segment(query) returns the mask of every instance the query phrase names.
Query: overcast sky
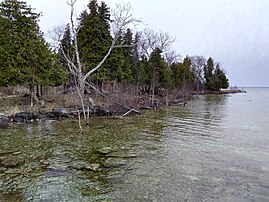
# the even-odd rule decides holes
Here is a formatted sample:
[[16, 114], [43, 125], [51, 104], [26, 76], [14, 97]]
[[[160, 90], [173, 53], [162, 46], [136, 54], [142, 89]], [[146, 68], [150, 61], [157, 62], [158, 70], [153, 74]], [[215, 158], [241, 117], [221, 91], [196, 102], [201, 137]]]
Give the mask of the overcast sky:
[[[105, 0], [106, 4], [111, 7], [120, 2], [130, 2], [135, 17], [142, 20], [144, 26], [167, 32], [172, 36], [176, 37], [175, 49], [180, 55], [184, 56], [201, 55], [207, 58], [211, 56], [212, 58], [221, 63], [227, 74], [231, 85], [244, 86], [265, 86], [269, 87], [269, 0], [165, 0]], [[69, 8], [66, 4], [66, 0], [24, 0], [39, 12], [43, 13], [40, 23], [41, 28], [45, 33], [50, 29], [58, 25], [66, 24], [69, 19]], [[78, 16], [86, 7], [90, 0], [77, 0], [77, 5], [76, 10]]]

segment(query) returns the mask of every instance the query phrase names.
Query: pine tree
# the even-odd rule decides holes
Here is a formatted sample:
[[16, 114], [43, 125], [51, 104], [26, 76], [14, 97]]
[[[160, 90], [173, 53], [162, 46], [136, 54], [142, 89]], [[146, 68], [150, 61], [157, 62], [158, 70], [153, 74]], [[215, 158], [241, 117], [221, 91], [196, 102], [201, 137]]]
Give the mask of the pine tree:
[[147, 69], [143, 67], [145, 62], [141, 57], [140, 59], [139, 47], [140, 35], [137, 31], [133, 40], [133, 47], [132, 56], [133, 60], [132, 71], [132, 77], [139, 87], [140, 84], [145, 85], [145, 69]]
[[212, 90], [214, 87], [214, 81], [213, 72], [215, 64], [214, 65], [214, 60], [210, 57], [207, 61], [207, 62], [204, 66], [204, 73], [205, 83], [205, 87], [210, 90]]
[[193, 75], [190, 69], [191, 63], [191, 61], [189, 57], [187, 56], [183, 61], [182, 63], [173, 63], [171, 66], [172, 76], [172, 83], [174, 88], [177, 88], [188, 85], [191, 85], [194, 79]]
[[101, 22], [103, 31], [104, 31], [103, 34], [108, 36], [105, 36], [109, 38], [110, 36], [109, 32], [106, 31], [110, 30], [110, 22], [111, 24], [110, 15], [110, 10], [105, 3], [105, 2], [102, 1], [100, 6], [98, 8], [98, 15]]
[[229, 87], [229, 82], [223, 70], [221, 69], [219, 64], [217, 64], [217, 65], [214, 72], [214, 88], [215, 90], [219, 90], [219, 89], [223, 88], [225, 89]]
[[1, 54], [5, 56], [5, 60], [1, 62], [1, 67], [4, 68], [2, 72], [6, 79], [6, 84], [27, 84], [50, 83], [48, 76], [51, 68], [49, 60], [51, 59], [52, 54], [40, 31], [38, 24], [39, 14], [34, 13], [32, 8], [25, 3], [17, 0], [5, 0], [0, 5], [0, 14], [5, 20], [1, 30], [1, 39], [2, 43]]
[[149, 61], [150, 73], [149, 77], [151, 78], [151, 84], [153, 90], [156, 87], [167, 87], [169, 86], [170, 76], [166, 65], [164, 60], [161, 55], [162, 51], [158, 48], [157, 48], [151, 53]]
[[7, 53], [11, 52], [9, 44], [9, 41], [7, 41], [8, 35], [9, 37], [8, 33], [9, 21], [5, 18], [4, 18], [1, 13], [0, 18], [0, 73], [1, 71], [0, 78], [0, 86], [2, 86], [7, 85], [10, 81], [11, 80], [10, 76], [12, 73], [11, 69], [9, 68], [8, 68], [11, 62], [11, 61], [8, 63], [10, 55]]
[[[107, 52], [110, 46], [112, 39], [110, 35], [110, 24], [109, 26], [110, 18], [110, 14], [108, 8], [104, 2], [101, 3], [101, 6], [98, 6], [97, 0], [91, 0], [89, 4], [88, 3], [89, 13], [85, 11], [81, 14], [80, 19], [80, 23], [81, 27], [79, 31], [77, 36], [78, 42], [78, 47], [82, 62], [85, 66], [84, 72], [94, 68], [103, 58], [103, 57]], [[106, 72], [108, 67], [104, 63], [104, 67], [98, 71], [96, 78], [105, 79]]]
[[32, 93], [34, 92], [34, 85], [52, 85], [59, 81], [54, 79], [61, 79], [61, 71], [58, 71], [58, 67], [54, 61], [55, 57], [54, 53], [52, 53], [39, 28], [38, 22], [40, 15], [32, 11], [34, 10], [24, 2], [16, 0], [4, 0], [0, 5], [0, 28], [0, 41], [1, 45], [0, 52], [0, 61], [1, 77], [0, 85], [15, 85], [19, 84], [28, 85]]
[[27, 53], [27, 52], [32, 50], [28, 46], [32, 40], [36, 40], [38, 32], [37, 19], [38, 21], [39, 14], [33, 13], [31, 8], [27, 6], [25, 2], [20, 2], [16, 0], [4, 0], [0, 5], [0, 15], [3, 20], [1, 20], [1, 36], [1, 45], [0, 54], [3, 58], [0, 65], [2, 76], [6, 79], [2, 80], [2, 85], [9, 85], [21, 83], [24, 81], [25, 76], [29, 69], [30, 60], [33, 59], [32, 55]]
[[216, 64], [215, 66], [214, 60], [210, 57], [204, 67], [204, 73], [205, 83], [205, 87], [209, 90], [213, 90], [217, 91], [221, 89], [219, 88], [228, 88], [229, 84], [229, 81], [224, 72], [220, 67], [220, 64]]
[[63, 71], [67, 72], [65, 74], [67, 78], [68, 76], [68, 82], [69, 84], [72, 83], [72, 75], [67, 76], [67, 73], [69, 69], [68, 64], [68, 63], [65, 57], [67, 57], [71, 59], [71, 60], [75, 57], [74, 54], [73, 43], [71, 35], [70, 25], [68, 23], [65, 28], [65, 30], [62, 38], [60, 42], [60, 49], [58, 53], [58, 59], [59, 65], [62, 70]]
[[132, 33], [131, 29], [128, 28], [124, 34], [123, 37], [123, 44], [127, 46], [128, 47], [124, 47], [126, 48], [121, 49], [123, 53], [124, 59], [124, 65], [123, 63], [124, 69], [123, 68], [124, 73], [124, 77], [125, 77], [124, 81], [128, 83], [134, 80], [133, 75], [133, 69], [135, 66], [134, 49], [133, 33]]
[[62, 38], [60, 42], [60, 46], [63, 52], [64, 52], [66, 56], [71, 57], [72, 57], [72, 40], [71, 35], [70, 26], [68, 23], [65, 28], [65, 30]]

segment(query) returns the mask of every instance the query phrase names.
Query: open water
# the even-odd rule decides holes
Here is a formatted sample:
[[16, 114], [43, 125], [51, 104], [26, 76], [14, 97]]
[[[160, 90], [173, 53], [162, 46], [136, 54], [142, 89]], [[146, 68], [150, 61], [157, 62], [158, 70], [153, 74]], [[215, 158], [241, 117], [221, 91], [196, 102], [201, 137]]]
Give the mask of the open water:
[[140, 201], [235, 201], [269, 201], [269, 88], [248, 88], [246, 94], [218, 95], [197, 96], [185, 106], [177, 105], [157, 111], [148, 111], [139, 116], [129, 117], [123, 119], [93, 118], [90, 126], [80, 133], [76, 121], [42, 121], [37, 124], [14, 125], [4, 129], [0, 129], [0, 201]]

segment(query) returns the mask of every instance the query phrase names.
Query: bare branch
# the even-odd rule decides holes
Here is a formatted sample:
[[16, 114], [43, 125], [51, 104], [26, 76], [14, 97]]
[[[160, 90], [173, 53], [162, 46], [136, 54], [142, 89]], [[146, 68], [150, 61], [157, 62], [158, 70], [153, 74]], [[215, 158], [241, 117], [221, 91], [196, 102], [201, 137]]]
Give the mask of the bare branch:
[[163, 31], [156, 32], [152, 29], [145, 28], [142, 32], [140, 32], [141, 39], [140, 37], [139, 45], [141, 48], [144, 54], [149, 58], [150, 56], [150, 54], [154, 49], [158, 48], [164, 53], [165, 53], [171, 50], [171, 45], [175, 42], [175, 38], [170, 36], [169, 35], [167, 32], [161, 32]]
[[99, 64], [94, 68], [89, 71], [84, 75], [82, 79], [85, 81], [90, 75], [100, 68], [109, 56], [114, 47], [116, 42], [115, 38], [114, 38], [110, 47], [107, 53]]
[[126, 106], [122, 104], [115, 101], [100, 91], [92, 84], [91, 84], [88, 82], [86, 82], [87, 85], [95, 91], [109, 100], [115, 104], [116, 104], [128, 110], [131, 110], [137, 113], [138, 113], [140, 112], [136, 110]]
[[192, 56], [191, 58], [190, 56], [191, 62], [191, 67], [190, 67], [192, 72], [194, 75], [195, 80], [197, 88], [198, 91], [199, 89], [200, 84], [204, 83], [203, 70], [203, 68], [206, 62], [206, 59], [202, 56]]
[[158, 35], [159, 35], [158, 40], [159, 38], [159, 46], [158, 48], [164, 52], [169, 50], [171, 47], [171, 46], [175, 41], [175, 37], [168, 36], [170, 35], [166, 32], [162, 32], [160, 31]]
[[181, 59], [181, 55], [177, 54], [176, 51], [172, 50], [168, 52], [167, 51], [164, 55], [164, 58], [169, 67], [174, 63], [176, 63]]
[[119, 4], [116, 4], [116, 8], [112, 11], [112, 23], [111, 28], [112, 26], [112, 32], [113, 38], [118, 39], [119, 36], [121, 32], [127, 28], [127, 26], [134, 25], [141, 22], [141, 21], [134, 18], [131, 12], [132, 9], [130, 4], [128, 3], [123, 3]]
[[121, 31], [126, 29], [128, 25], [138, 23], [139, 21], [134, 18], [131, 13], [131, 8], [130, 4], [121, 3], [121, 4], [116, 5], [116, 9], [112, 12], [113, 14], [112, 27], [112, 31], [113, 39], [109, 49], [107, 53], [97, 66], [89, 71], [83, 76], [83, 80], [85, 81], [88, 77], [100, 68], [109, 56], [114, 48], [124, 47], [124, 45], [116, 45], [116, 43], [121, 33]]
[[114, 48], [127, 47], [127, 46], [123, 44], [115, 45], [122, 31], [126, 29], [130, 24], [134, 24], [140, 22], [134, 18], [131, 13], [131, 8], [129, 4], [123, 4], [117, 5], [116, 9], [113, 13], [114, 18], [112, 21], [112, 41], [110, 46], [106, 54], [97, 66], [87, 72], [83, 72], [83, 65], [80, 59], [77, 36], [81, 26], [75, 27], [74, 20], [74, 6], [77, 0], [68, 0], [67, 3], [71, 9], [70, 17], [71, 25], [70, 32], [71, 30], [71, 36], [73, 39], [73, 43], [74, 53], [75, 59], [73, 60], [64, 53], [63, 48], [64, 47], [60, 47], [63, 56], [66, 61], [70, 72], [74, 78], [77, 93], [80, 100], [83, 111], [84, 119], [87, 124], [87, 119], [85, 111], [84, 100], [84, 95], [85, 85], [88, 84], [86, 80], [90, 76], [100, 68], [107, 59], [111, 53]]
[[53, 48], [58, 49], [59, 47], [59, 43], [63, 35], [65, 27], [65, 25], [59, 25], [61, 26], [56, 26], [54, 27], [50, 30], [49, 30], [47, 34], [48, 38], [50, 38], [50, 44]]

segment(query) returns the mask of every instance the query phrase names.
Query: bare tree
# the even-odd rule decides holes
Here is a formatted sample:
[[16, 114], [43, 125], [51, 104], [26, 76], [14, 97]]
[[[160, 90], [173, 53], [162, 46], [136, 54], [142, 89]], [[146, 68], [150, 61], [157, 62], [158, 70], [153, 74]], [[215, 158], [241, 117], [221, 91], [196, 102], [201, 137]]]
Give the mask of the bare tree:
[[49, 40], [49, 42], [50, 46], [56, 49], [59, 48], [59, 44], [63, 35], [65, 28], [66, 25], [59, 25], [54, 27], [50, 30], [48, 32], [46, 35]]
[[190, 56], [191, 62], [191, 70], [193, 74], [195, 79], [196, 89], [198, 92], [200, 89], [200, 84], [201, 86], [204, 82], [203, 73], [203, 69], [206, 62], [207, 61], [205, 57], [201, 56], [192, 56], [191, 58]]
[[167, 32], [161, 32], [163, 31], [156, 32], [152, 29], [145, 29], [141, 32], [140, 33], [140, 38], [139, 45], [143, 54], [147, 56], [149, 58], [152, 51], [158, 48], [159, 49], [164, 53], [171, 51], [171, 47], [174, 42], [175, 42], [175, 38], [170, 36]]
[[181, 57], [180, 55], [175, 52], [177, 51], [175, 51], [173, 50], [169, 51], [164, 54], [164, 58], [169, 68], [173, 63], [175, 63], [180, 62], [178, 61], [182, 58]]
[[124, 45], [115, 45], [120, 36], [122, 30], [125, 30], [130, 24], [139, 22], [131, 15], [131, 8], [129, 4], [124, 4], [116, 5], [116, 9], [112, 13], [112, 34], [111, 32], [113, 38], [111, 44], [103, 58], [95, 67], [87, 72], [84, 72], [84, 65], [81, 61], [78, 46], [77, 36], [79, 31], [81, 27], [80, 26], [76, 27], [74, 23], [74, 6], [77, 0], [69, 0], [67, 2], [71, 9], [70, 23], [71, 27], [71, 33], [73, 38], [74, 44], [74, 53], [75, 57], [71, 58], [63, 52], [63, 47], [60, 47], [60, 51], [61, 51], [68, 65], [68, 69], [73, 77], [76, 89], [77, 94], [80, 100], [83, 113], [85, 122], [88, 123], [85, 109], [84, 100], [84, 94], [85, 88], [87, 84], [87, 79], [100, 68], [109, 56], [114, 48], [124, 47]]

